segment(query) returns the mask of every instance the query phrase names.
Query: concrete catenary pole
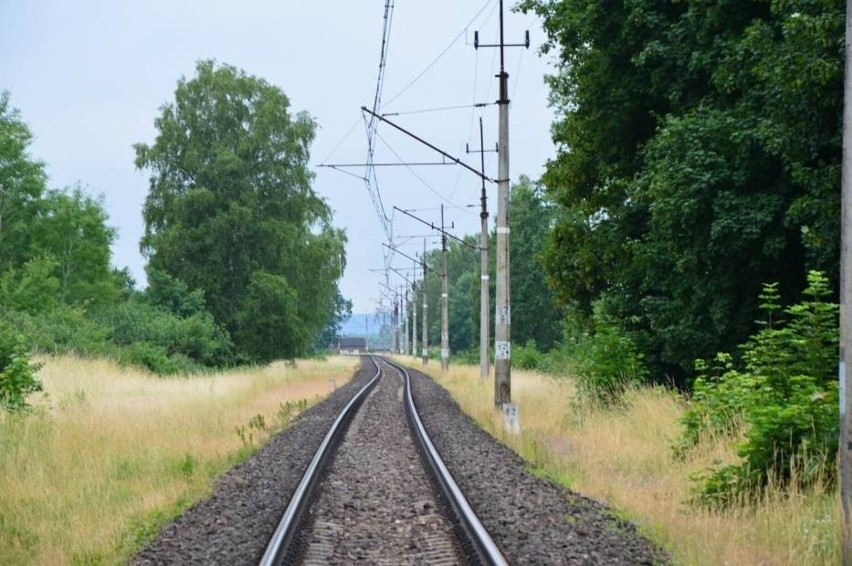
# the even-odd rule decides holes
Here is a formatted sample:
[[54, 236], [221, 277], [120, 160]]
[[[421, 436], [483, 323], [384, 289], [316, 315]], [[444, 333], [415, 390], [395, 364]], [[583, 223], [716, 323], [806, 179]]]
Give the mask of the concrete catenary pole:
[[504, 49], [504, 15], [503, 4], [501, 0], [499, 10], [500, 61], [499, 86], [498, 157], [498, 187], [496, 241], [496, 293], [495, 316], [495, 375], [494, 404], [498, 407], [511, 402], [511, 334], [509, 232], [509, 120], [508, 75], [505, 70]]
[[425, 366], [428, 364], [429, 355], [428, 344], [428, 323], [427, 325], [428, 314], [426, 272], [426, 241], [424, 238], [424, 248], [421, 262], [421, 266], [424, 276], [423, 282], [422, 305], [423, 312], [422, 313], [422, 365]]
[[484, 380], [488, 379], [489, 375], [490, 310], [490, 295], [488, 237], [488, 221], [487, 198], [484, 175], [485, 171], [483, 123], [481, 116], [479, 121], [480, 129], [480, 148], [482, 177], [481, 182], [481, 230], [480, 241], [481, 263], [480, 316], [480, 378]]
[[441, 303], [441, 314], [442, 318], [441, 331], [441, 368], [443, 373], [448, 372], [449, 362], [449, 343], [448, 320], [448, 284], [447, 261], [448, 248], [447, 243], [447, 236], [445, 232], [443, 205], [441, 205], [441, 221], [442, 243], [442, 280]]
[[840, 287], [840, 353], [839, 366], [840, 412], [839, 458], [840, 462], [840, 494], [842, 511], [841, 526], [841, 545], [842, 563], [846, 566], [852, 566], [852, 421], [849, 417], [852, 413], [852, 398], [849, 394], [850, 384], [847, 369], [852, 361], [852, 300], [852, 136], [852, 72], [852, 0], [847, 0], [846, 7], [844, 98], [842, 160], [841, 199], [841, 264]]
[[411, 356], [415, 358], [418, 354], [417, 345], [417, 321], [416, 288], [416, 261], [414, 261], [414, 267], [411, 291], [412, 332], [411, 351]]
[[398, 353], [401, 355], [405, 353], [406, 345], [405, 323], [404, 316], [405, 318], [404, 286], [400, 285], [397, 292], [399, 297], [399, 305], [400, 314], [398, 332], [399, 337], [398, 340]]
[[404, 300], [405, 332], [403, 353], [408, 354], [409, 347], [411, 343], [410, 338], [411, 321], [409, 313], [411, 306], [409, 298], [409, 289], [406, 281], [404, 296]]
[[399, 349], [398, 340], [398, 325], [397, 321], [399, 309], [398, 304], [397, 295], [394, 290], [393, 309], [392, 319], [391, 323], [393, 328], [392, 337], [393, 335], [393, 349], [394, 353], [397, 353]]

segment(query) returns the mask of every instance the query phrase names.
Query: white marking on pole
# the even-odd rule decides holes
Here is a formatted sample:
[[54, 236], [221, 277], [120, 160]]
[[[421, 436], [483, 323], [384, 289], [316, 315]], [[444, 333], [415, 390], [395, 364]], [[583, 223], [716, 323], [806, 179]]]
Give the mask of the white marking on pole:
[[518, 405], [511, 403], [504, 403], [502, 406], [504, 429], [516, 435], [520, 433], [519, 410]]
[[447, 298], [448, 296], [448, 294], [446, 293], [442, 293], [441, 297], [443, 298]]
[[449, 349], [447, 348], [442, 348], [441, 351], [441, 358], [444, 359], [449, 358]]
[[425, 348], [425, 346], [422, 350], [422, 356], [427, 357], [428, 357], [428, 348]]
[[496, 233], [499, 234], [509, 234], [510, 232], [510, 228], [508, 227], [497, 227], [496, 229]]
[[486, 274], [487, 275], [481, 275], [481, 280], [489, 280], [490, 278], [490, 276]]
[[840, 411], [841, 415], [845, 415], [846, 411], [846, 384], [845, 373], [846, 375], [845, 361], [840, 361], [839, 366], [839, 384], [840, 386], [839, 391]]
[[510, 342], [506, 341], [497, 341], [495, 344], [495, 359], [500, 360], [510, 360]]

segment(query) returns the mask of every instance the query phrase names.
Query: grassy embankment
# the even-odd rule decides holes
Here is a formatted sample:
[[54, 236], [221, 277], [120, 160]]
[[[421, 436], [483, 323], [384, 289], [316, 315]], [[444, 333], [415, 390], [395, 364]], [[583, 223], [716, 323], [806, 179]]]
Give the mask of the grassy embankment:
[[[439, 363], [430, 363], [426, 370], [450, 391], [461, 407], [485, 429], [518, 452], [534, 470], [588, 496], [608, 503], [620, 514], [638, 524], [644, 533], [668, 550], [676, 564], [780, 565], [785, 564], [815, 565], [839, 563], [839, 501], [836, 491], [807, 494], [770, 489], [753, 509], [722, 513], [701, 512], [684, 504], [690, 493], [690, 474], [704, 470], [716, 460], [731, 461], [735, 454], [721, 442], [707, 442], [701, 452], [684, 462], [672, 459], [671, 444], [680, 431], [678, 420], [686, 405], [678, 394], [659, 387], [629, 392], [627, 408], [612, 412], [582, 409], [572, 402], [576, 393], [570, 379], [559, 379], [528, 372], [512, 371], [512, 398], [519, 406], [522, 434], [515, 436], [505, 434], [502, 425], [502, 417], [493, 407], [493, 384], [480, 382], [477, 367], [456, 365], [442, 378]], [[404, 361], [421, 370], [420, 362]]]
[[262, 368], [186, 378], [162, 378], [107, 362], [58, 357], [40, 360], [45, 364], [39, 374], [47, 396], [30, 400], [38, 407], [35, 413], [17, 417], [0, 412], [0, 563], [13, 564], [121, 563], [164, 523], [209, 492], [216, 477], [236, 462], [250, 454], [270, 433], [283, 427], [299, 409], [320, 399], [352, 376], [358, 359], [334, 357], [326, 361], [300, 361], [297, 368], [278, 363]]

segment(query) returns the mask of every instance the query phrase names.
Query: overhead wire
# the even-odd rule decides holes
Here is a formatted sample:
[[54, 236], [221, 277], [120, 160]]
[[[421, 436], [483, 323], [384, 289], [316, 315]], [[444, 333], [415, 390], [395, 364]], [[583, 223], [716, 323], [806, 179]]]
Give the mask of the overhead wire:
[[494, 0], [487, 0], [483, 5], [464, 27], [460, 33], [456, 35], [444, 49], [410, 82], [387, 101], [386, 105], [390, 105], [428, 73], [428, 72], [458, 41], [462, 37], [466, 34], [469, 28], [479, 17]]
[[386, 0], [384, 9], [383, 28], [379, 67], [373, 104], [373, 114], [366, 123], [367, 137], [367, 155], [364, 178], [365, 184], [385, 233], [386, 237], [392, 241], [392, 219], [386, 214], [382, 200], [374, 165], [375, 139], [377, 131], [378, 122], [375, 116], [380, 111], [388, 49], [389, 48], [394, 6], [393, 0]]
[[[389, 218], [384, 210], [373, 160], [376, 152], [376, 139], [380, 140], [413, 175], [416, 179], [441, 200], [453, 208], [471, 215], [477, 214], [468, 210], [471, 206], [456, 205], [452, 199], [460, 183], [462, 171], [458, 172], [449, 199], [433, 187], [411, 167], [407, 165], [393, 148], [378, 132], [378, 124], [374, 115], [367, 125], [369, 174], [368, 191], [371, 183], [375, 186], [374, 205], [383, 223], [388, 240], [393, 242], [393, 211]], [[393, 7], [391, 0], [386, 3], [386, 23], [383, 37], [382, 52], [376, 96], [374, 100], [373, 112], [377, 114], [381, 113], [381, 109], [390, 105], [397, 100], [427, 74], [469, 30], [470, 26], [476, 24], [490, 4], [492, 9], [485, 16], [482, 26], [493, 17], [498, 3], [494, 0], [487, 0], [465, 26], [431, 62], [407, 84], [383, 104], [381, 99], [389, 38], [389, 27], [388, 6]], [[451, 106], [392, 113], [396, 115], [413, 114], [471, 108], [471, 125], [468, 136], [468, 144], [473, 136], [474, 126], [477, 109], [493, 103], [477, 103], [476, 93], [478, 89], [478, 72], [475, 71], [473, 88], [474, 98], [470, 105]], [[496, 63], [496, 53], [492, 58], [492, 69]], [[476, 71], [478, 71], [478, 49], [476, 59]], [[490, 96], [492, 88], [490, 83], [487, 92]]]
[[320, 161], [320, 164], [324, 164], [340, 147], [349, 137], [362, 120], [360, 115], [354, 122], [347, 132], [322, 161]]
[[429, 108], [416, 110], [392, 112], [381, 114], [385, 117], [392, 116], [408, 115], [445, 111], [462, 109], [482, 107], [496, 104], [496, 102], [491, 102], [489, 103], [478, 103], [459, 105], [439, 107]]
[[455, 204], [444, 196], [421, 177], [411, 166], [406, 164], [405, 161], [383, 137], [379, 134], [377, 134], [378, 139], [384, 143], [389, 150], [399, 161], [402, 164], [428, 189], [439, 198], [443, 201], [447, 203], [455, 206]]

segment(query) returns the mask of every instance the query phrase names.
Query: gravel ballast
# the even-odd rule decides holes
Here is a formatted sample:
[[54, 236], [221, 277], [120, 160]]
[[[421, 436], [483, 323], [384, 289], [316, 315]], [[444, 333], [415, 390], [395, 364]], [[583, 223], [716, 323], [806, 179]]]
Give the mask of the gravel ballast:
[[432, 440], [468, 501], [509, 562], [513, 564], [655, 564], [667, 561], [650, 542], [639, 534], [634, 525], [616, 517], [602, 504], [528, 472], [524, 461], [508, 448], [498, 442], [463, 413], [448, 392], [423, 373], [409, 368], [415, 403]]
[[233, 566], [258, 563], [285, 510], [288, 501], [327, 431], [345, 405], [376, 373], [371, 364], [365, 363], [356, 373], [353, 379], [333, 392], [322, 402], [303, 412], [287, 429], [275, 435], [254, 456], [222, 475], [210, 497], [192, 506], [160, 532], [153, 543], [142, 550], [131, 563], [138, 564], [226, 564]]
[[434, 492], [410, 433], [402, 400], [404, 381], [397, 369], [384, 365], [385, 375], [373, 390], [356, 416], [331, 463], [304, 521], [305, 527], [297, 551], [286, 557], [284, 563], [322, 565], [344, 565], [354, 563], [409, 565], [465, 563], [466, 559], [457, 545], [452, 522], [446, 516], [442, 502]]
[[[412, 369], [414, 400], [432, 440], [475, 512], [511, 564], [649, 564], [667, 561], [629, 522], [616, 518], [601, 504], [527, 472], [523, 460], [478, 427], [470, 418], [463, 414], [447, 392], [426, 375]], [[133, 564], [257, 564], [303, 472], [331, 423], [350, 398], [376, 373], [372, 364], [365, 361], [352, 380], [297, 418], [288, 429], [276, 435], [250, 459], [224, 474], [209, 498], [189, 508], [133, 559]], [[345, 456], [336, 465], [354, 467], [350, 476], [364, 498], [337, 500], [332, 493], [346, 483], [339, 475], [327, 492], [333, 495], [324, 503], [346, 514], [356, 506], [378, 506], [368, 497], [387, 498], [378, 487], [371, 487], [369, 476], [382, 472], [355, 470], [363, 464], [346, 461]], [[403, 442], [389, 432], [381, 433], [374, 403], [366, 403], [351, 432], [367, 432], [359, 442], [369, 438], [392, 449]], [[390, 373], [382, 380], [393, 379], [389, 387], [380, 383], [373, 396], [402, 404], [398, 378]], [[400, 501], [412, 516], [428, 515], [433, 503], [426, 503], [426, 496], [416, 495], [411, 502]], [[353, 561], [391, 563], [386, 556], [360, 554], [351, 548], [345, 551]], [[329, 541], [354, 539], [346, 534], [345, 519], [328, 528]], [[421, 464], [409, 453], [397, 449], [399, 466], [410, 467]], [[410, 471], [386, 472], [391, 476], [409, 477]]]

